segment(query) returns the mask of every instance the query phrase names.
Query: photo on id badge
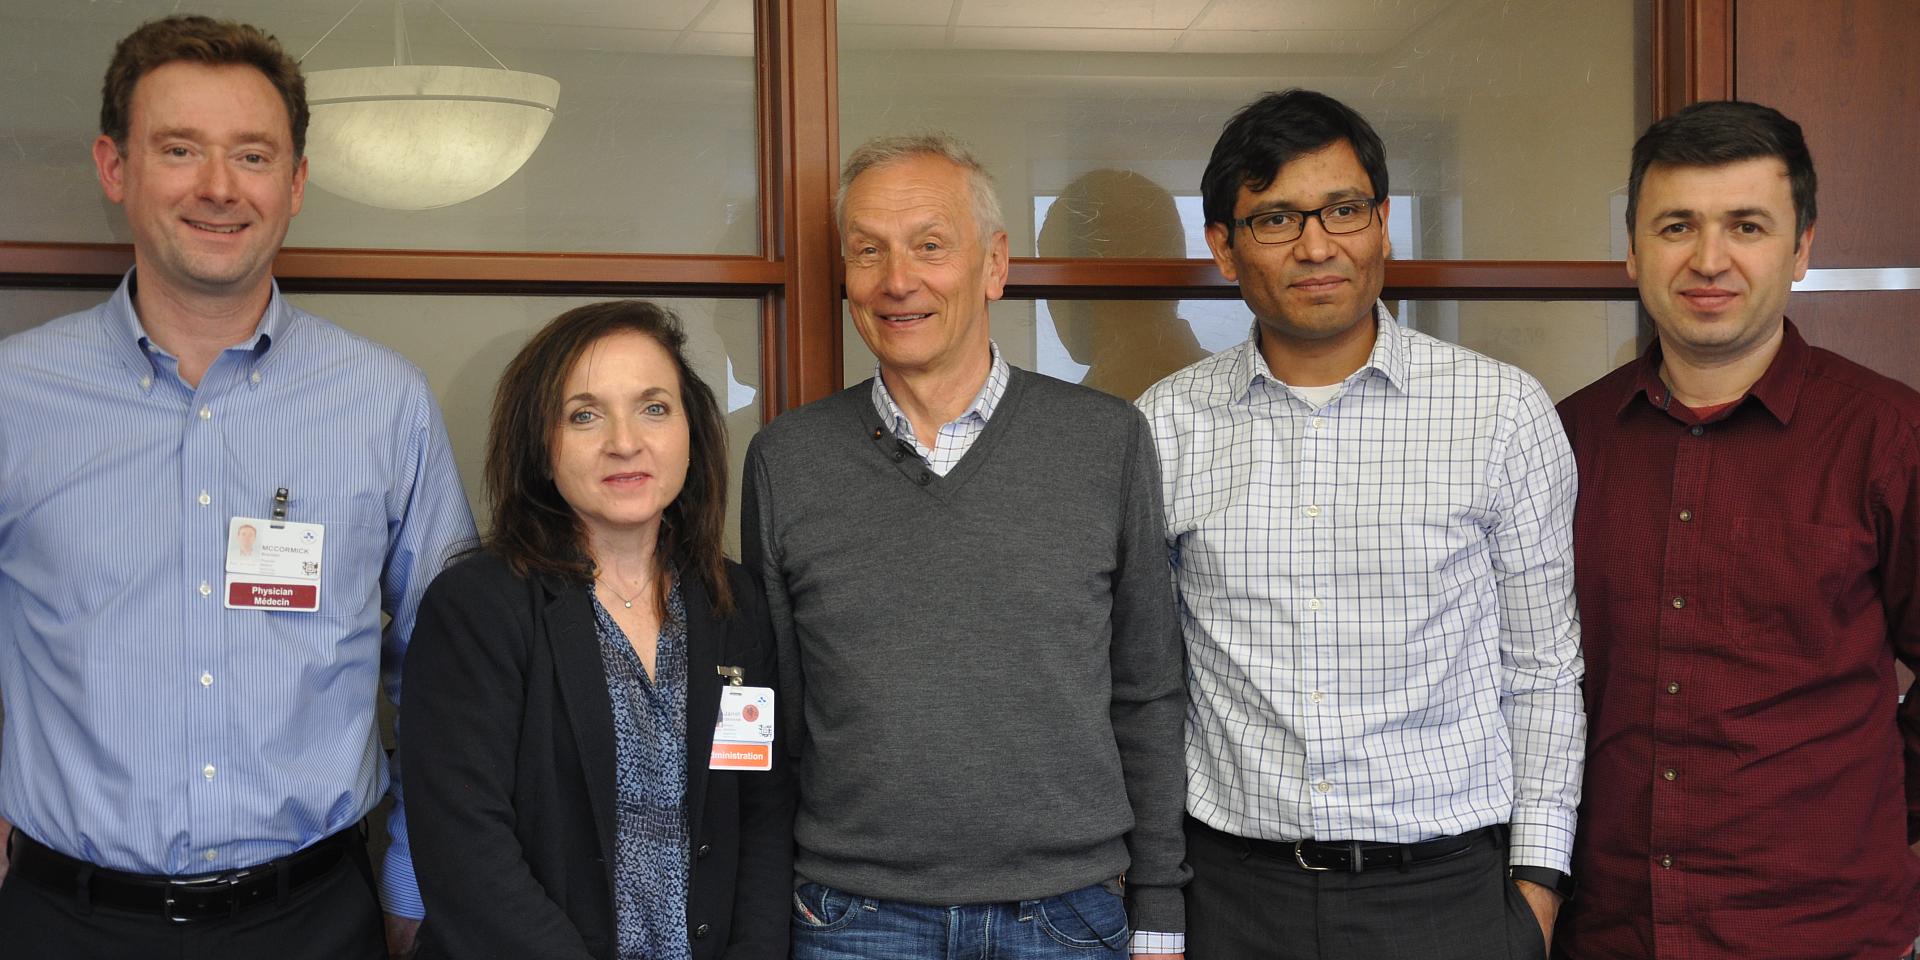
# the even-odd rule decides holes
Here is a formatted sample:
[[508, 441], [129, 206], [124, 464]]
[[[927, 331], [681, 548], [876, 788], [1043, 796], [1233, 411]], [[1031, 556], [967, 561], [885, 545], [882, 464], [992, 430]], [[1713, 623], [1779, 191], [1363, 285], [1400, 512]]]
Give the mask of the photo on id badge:
[[324, 542], [324, 526], [317, 523], [302, 523], [237, 516], [230, 519], [226, 556], [226, 606], [231, 609], [254, 609], [311, 612], [318, 609]]

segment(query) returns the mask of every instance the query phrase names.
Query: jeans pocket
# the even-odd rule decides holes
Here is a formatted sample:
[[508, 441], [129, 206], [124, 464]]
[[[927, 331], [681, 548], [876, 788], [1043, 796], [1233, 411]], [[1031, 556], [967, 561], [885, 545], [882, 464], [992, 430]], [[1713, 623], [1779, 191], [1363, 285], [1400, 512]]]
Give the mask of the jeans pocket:
[[809, 882], [797, 886], [792, 895], [792, 921], [795, 926], [822, 932], [840, 929], [851, 923], [859, 913], [860, 898], [820, 884]]
[[1100, 883], [1039, 901], [1035, 912], [1036, 920], [1051, 939], [1066, 946], [1088, 950], [1125, 951], [1131, 936], [1124, 900]]

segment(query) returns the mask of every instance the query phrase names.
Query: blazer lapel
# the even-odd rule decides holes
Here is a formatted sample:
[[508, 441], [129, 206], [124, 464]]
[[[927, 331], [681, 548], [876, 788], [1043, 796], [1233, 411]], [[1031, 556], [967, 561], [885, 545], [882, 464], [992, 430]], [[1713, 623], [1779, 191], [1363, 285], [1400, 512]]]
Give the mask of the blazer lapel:
[[585, 591], [552, 577], [542, 577], [550, 595], [545, 614], [557, 678], [587, 780], [586, 784], [601, 849], [609, 852], [609, 864], [616, 840], [615, 815], [616, 745], [610, 698], [592, 610]]
[[680, 582], [687, 618], [687, 689], [686, 754], [688, 788], [686, 800], [690, 836], [697, 847], [708, 783], [712, 739], [719, 709], [721, 685], [716, 669], [719, 663], [721, 625], [715, 621], [707, 591], [697, 575], [683, 574]]

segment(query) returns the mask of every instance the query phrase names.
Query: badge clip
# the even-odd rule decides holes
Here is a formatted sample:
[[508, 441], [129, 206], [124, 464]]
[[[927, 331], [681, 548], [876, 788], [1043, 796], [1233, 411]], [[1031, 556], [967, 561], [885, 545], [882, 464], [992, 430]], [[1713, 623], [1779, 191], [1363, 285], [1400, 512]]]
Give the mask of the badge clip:
[[744, 668], [737, 666], [716, 666], [717, 673], [726, 680], [728, 686], [742, 686], [744, 682]]
[[274, 495], [274, 505], [272, 511], [272, 518], [278, 525], [286, 520], [289, 497], [289, 490], [285, 487], [278, 487]]

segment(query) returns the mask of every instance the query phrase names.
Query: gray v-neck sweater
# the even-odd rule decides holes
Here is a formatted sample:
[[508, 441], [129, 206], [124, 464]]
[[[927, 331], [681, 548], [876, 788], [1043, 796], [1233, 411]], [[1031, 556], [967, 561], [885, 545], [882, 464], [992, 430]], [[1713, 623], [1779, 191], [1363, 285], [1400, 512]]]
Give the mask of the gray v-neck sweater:
[[881, 424], [866, 382], [780, 417], [752, 440], [745, 469], [744, 554], [766, 582], [786, 686], [783, 737], [801, 754], [797, 871], [809, 880], [868, 897], [943, 905], [1044, 898], [1125, 874], [1132, 922], [1138, 930], [1182, 931], [1185, 669], [1169, 576], [1156, 463], [1145, 420], [1130, 403], [1016, 368], [997, 411], [959, 464], [945, 478], [934, 474]]

